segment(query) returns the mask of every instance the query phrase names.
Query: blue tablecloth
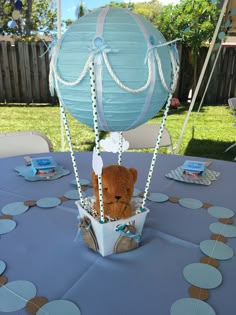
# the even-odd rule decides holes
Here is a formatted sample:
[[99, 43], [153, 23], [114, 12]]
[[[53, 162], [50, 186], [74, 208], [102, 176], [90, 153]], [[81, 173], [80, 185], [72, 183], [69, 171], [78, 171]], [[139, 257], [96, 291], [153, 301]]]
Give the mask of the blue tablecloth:
[[[189, 264], [199, 262], [203, 254], [199, 247], [199, 243], [210, 238], [212, 234], [209, 228], [210, 224], [218, 220], [209, 215], [206, 209], [202, 208], [194, 210], [169, 201], [161, 203], [147, 201], [146, 205], [150, 210], [144, 228], [140, 248], [126, 253], [114, 254], [104, 257], [87, 248], [81, 236], [75, 241], [78, 224], [78, 211], [74, 200], [69, 200], [56, 207], [48, 209], [33, 207], [23, 214], [13, 217], [18, 226], [11, 232], [0, 237], [0, 260], [6, 262], [7, 268], [4, 274], [8, 277], [8, 281], [23, 280], [31, 281], [37, 288], [37, 296], [44, 296], [50, 300], [65, 299], [73, 302], [80, 307], [81, 315], [93, 315], [97, 314], [108, 315], [145, 315], [167, 315], [175, 301], [189, 296], [188, 289], [191, 285], [183, 278], [183, 268]], [[166, 178], [165, 174], [183, 164], [186, 159], [198, 159], [172, 155], [158, 155], [157, 161], [149, 191], [163, 193], [171, 197], [198, 199], [203, 202], [235, 210], [235, 199], [236, 165], [232, 162], [214, 160], [210, 168], [221, 173], [219, 178], [209, 186], [182, 183]], [[38, 200], [45, 197], [58, 197], [73, 189], [71, 182], [74, 178], [73, 169], [69, 152], [44, 154], [53, 156], [57, 163], [72, 172], [68, 175], [56, 180], [31, 182], [18, 175], [14, 170], [15, 166], [24, 165], [23, 157], [0, 158], [0, 210], [8, 203], [30, 200]], [[220, 261], [219, 269], [224, 279], [220, 286], [210, 291], [210, 297], [206, 302], [220, 315], [230, 315], [235, 313], [236, 305], [235, 297], [236, 281], [236, 260], [234, 255], [232, 259]], [[138, 171], [138, 179], [135, 187], [143, 192], [151, 160], [151, 153], [123, 153], [122, 164], [128, 167], [135, 167]], [[78, 152], [76, 158], [81, 178], [90, 179], [92, 168], [91, 152]], [[117, 154], [101, 153], [105, 165], [117, 163]], [[235, 252], [236, 246], [236, 238], [230, 238], [227, 243]], [[10, 314], [23, 315], [27, 312], [23, 309]], [[92, 195], [92, 187], [86, 190], [86, 195]]]

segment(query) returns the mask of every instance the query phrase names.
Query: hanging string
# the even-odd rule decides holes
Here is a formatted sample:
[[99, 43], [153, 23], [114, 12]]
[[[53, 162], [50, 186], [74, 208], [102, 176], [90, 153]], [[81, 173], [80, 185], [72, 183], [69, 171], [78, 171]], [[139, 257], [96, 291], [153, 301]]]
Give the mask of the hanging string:
[[76, 162], [72, 144], [70, 133], [70, 129], [68, 124], [66, 114], [64, 108], [60, 102], [60, 106], [63, 122], [64, 124], [67, 137], [68, 143], [70, 150], [71, 158], [75, 176], [77, 187], [80, 198], [81, 205], [84, 206], [84, 202], [83, 193], [81, 187], [79, 175]]
[[105, 64], [109, 73], [113, 79], [117, 84], [120, 87], [126, 91], [132, 93], [139, 93], [145, 91], [149, 86], [151, 82], [152, 74], [151, 60], [152, 59], [148, 58], [148, 77], [146, 82], [144, 86], [140, 88], [136, 89], [132, 89], [123, 84], [116, 75], [113, 71], [106, 54], [104, 52], [102, 53]]
[[45, 40], [41, 39], [41, 40], [45, 46], [46, 48], [45, 52], [41, 55], [38, 57], [40, 58], [44, 56], [47, 52], [50, 52], [49, 56], [51, 56], [51, 51], [52, 51], [54, 46], [56, 45], [57, 41], [58, 40], [56, 35], [54, 35], [52, 36], [52, 40], [48, 45]]
[[50, 64], [50, 69], [52, 69], [56, 79], [63, 84], [67, 86], [74, 86], [80, 83], [86, 75], [87, 71], [88, 71], [89, 65], [93, 59], [93, 54], [91, 54], [88, 58], [80, 75], [75, 81], [70, 82], [63, 79], [61, 77], [57, 71], [57, 66], [56, 68], [58, 55], [59, 48], [59, 44], [54, 47]]
[[120, 132], [119, 135], [119, 145], [118, 160], [118, 165], [121, 165], [122, 160], [123, 144], [123, 132]]
[[[163, 132], [164, 128], [167, 118], [168, 112], [169, 110], [172, 97], [172, 95], [170, 92], [169, 94], [165, 110], [163, 116], [160, 128], [157, 139], [155, 148], [153, 154], [152, 160], [150, 166], [146, 183], [145, 188], [143, 199], [141, 207], [141, 210], [144, 210], [146, 201], [148, 194], [149, 189], [154, 169], [156, 162], [157, 157]], [[174, 81], [172, 83], [171, 90], [173, 90], [173, 86], [177, 83]], [[178, 74], [179, 69], [178, 65], [176, 70], [177, 72]]]
[[39, 58], [41, 58], [50, 50], [50, 46], [51, 44], [52, 46], [52, 42], [50, 45], [47, 45], [47, 43], [42, 39], [41, 39], [46, 48], [46, 50], [44, 51], [45, 52], [40, 55], [39, 54]]
[[[80, 182], [79, 174], [77, 165], [73, 149], [73, 147], [71, 139], [71, 134], [65, 111], [61, 100], [62, 100], [58, 86], [56, 86], [58, 93], [58, 94], [60, 109], [63, 121], [65, 128], [68, 144], [69, 146], [72, 163], [75, 177], [78, 191], [80, 199], [80, 202], [82, 206], [83, 207], [85, 203], [84, 202], [83, 194]], [[58, 85], [58, 83], [56, 80], [56, 85]]]
[[[180, 39], [175, 40], [170, 42], [166, 42], [162, 44], [156, 45], [148, 49], [145, 61], [147, 60], [148, 66], [148, 77], [146, 83], [141, 87], [137, 89], [133, 89], [123, 84], [114, 72], [108, 60], [107, 53], [114, 52], [118, 52], [109, 48], [105, 44], [98, 49], [94, 50], [89, 49], [91, 53], [88, 58], [81, 73], [78, 78], [74, 81], [70, 82], [62, 79], [57, 70], [57, 60], [58, 56], [59, 44], [54, 47], [50, 64], [50, 91], [53, 90], [53, 81], [51, 77], [52, 76], [51, 69], [56, 79], [63, 84], [67, 86], [74, 86], [80, 83], [86, 75], [86, 74], [91, 63], [96, 55], [102, 55], [103, 59], [109, 73], [113, 79], [117, 84], [120, 87], [126, 91], [132, 93], [140, 93], [146, 90], [150, 86], [152, 77], [152, 71], [153, 71], [151, 63], [151, 58], [150, 53], [154, 50], [154, 55], [156, 59], [158, 67], [161, 80], [163, 86], [167, 91], [169, 93], [173, 93], [169, 89], [165, 81], [164, 77], [160, 58], [156, 48], [166, 46], [171, 43], [176, 41]], [[171, 49], [169, 48], [174, 78], [173, 82], [176, 82], [176, 59]], [[175, 88], [174, 84], [172, 90], [174, 90]]]
[[[158, 48], [166, 46], [171, 47], [169, 46], [170, 44], [173, 45], [173, 43], [177, 43], [176, 42], [181, 40], [181, 38], [177, 38], [177, 39], [171, 41], [160, 43], [162, 44], [154, 45], [154, 44], [149, 48], [148, 49], [146, 53], [145, 62], [144, 60], [145, 64], [146, 64], [148, 57], [150, 53]], [[177, 50], [174, 51], [177, 52]]]
[[89, 66], [94, 59], [94, 56], [100, 54], [102, 55], [106, 66], [111, 76], [116, 83], [123, 89], [131, 93], [139, 93], [145, 91], [149, 86], [151, 82], [152, 72], [151, 61], [149, 57], [148, 60], [148, 77], [147, 81], [143, 87], [136, 89], [132, 89], [123, 84], [115, 74], [112, 69], [108, 59], [107, 57], [107, 53], [112, 52], [116, 52], [113, 50], [105, 48], [108, 47], [105, 45], [101, 48], [96, 51], [91, 53], [87, 60], [81, 73], [77, 79], [71, 82], [64, 80], [59, 74], [57, 70], [57, 60], [58, 56], [59, 44], [53, 48], [53, 51], [50, 64], [50, 75], [49, 73], [50, 81], [50, 91], [54, 90], [53, 89], [53, 85], [52, 74], [53, 72], [56, 79], [61, 83], [67, 86], [74, 86], [80, 83], [86, 75], [86, 74], [88, 70]]
[[177, 67], [177, 63], [173, 53], [171, 49], [169, 47], [169, 51], [171, 59], [173, 75], [173, 83], [171, 88], [168, 87], [165, 80], [162, 68], [161, 60], [159, 55], [156, 49], [154, 51], [154, 55], [156, 59], [158, 67], [160, 77], [162, 84], [164, 88], [167, 92], [172, 94], [175, 91], [177, 83], [178, 76]]
[[[95, 75], [94, 62], [90, 62], [89, 67], [90, 80], [91, 94], [92, 101], [93, 115], [94, 124], [95, 140], [95, 144], [96, 152], [100, 157], [100, 148], [99, 139], [98, 120], [97, 109], [96, 90], [96, 80]], [[105, 222], [104, 217], [104, 208], [103, 199], [102, 180], [102, 175], [98, 173], [98, 189], [99, 193], [100, 213], [100, 222], [103, 223]]]
[[155, 148], [154, 150], [152, 159], [145, 187], [145, 189], [142, 204], [141, 209], [144, 210], [146, 201], [147, 198], [153, 172], [156, 162], [156, 160], [158, 153], [160, 145], [160, 142], [162, 137], [163, 131], [167, 117], [167, 116], [170, 106], [172, 96], [170, 93], [168, 99], [167, 103], [160, 127], [160, 128], [157, 139]]

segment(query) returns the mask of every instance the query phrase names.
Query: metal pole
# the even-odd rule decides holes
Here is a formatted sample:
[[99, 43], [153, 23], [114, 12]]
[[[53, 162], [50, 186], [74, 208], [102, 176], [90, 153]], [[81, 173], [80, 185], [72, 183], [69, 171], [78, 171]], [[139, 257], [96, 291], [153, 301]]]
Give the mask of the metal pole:
[[211, 54], [212, 51], [219, 31], [220, 25], [221, 27], [222, 20], [224, 16], [228, 2], [228, 0], [225, 0], [223, 5], [221, 11], [213, 36], [204, 64], [193, 96], [189, 109], [184, 122], [182, 128], [178, 141], [176, 146], [175, 153], [178, 154], [183, 136], [192, 110], [194, 106], [200, 87], [206, 70]]
[[61, 38], [61, 0], [57, 0], [57, 39], [60, 40]]
[[[61, 0], [57, 0], [57, 41], [60, 41], [61, 37]], [[63, 119], [61, 111], [60, 112], [60, 118], [61, 136], [61, 151], [64, 151], [65, 147], [64, 134], [64, 126]]]

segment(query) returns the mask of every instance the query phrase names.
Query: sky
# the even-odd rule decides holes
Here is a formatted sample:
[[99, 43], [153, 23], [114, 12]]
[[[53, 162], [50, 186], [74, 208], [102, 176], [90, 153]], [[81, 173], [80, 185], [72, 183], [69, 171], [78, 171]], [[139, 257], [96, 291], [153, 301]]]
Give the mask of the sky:
[[[69, 19], [69, 18], [74, 20], [75, 16], [75, 11], [76, 7], [80, 4], [80, 0], [61, 0], [61, 4], [62, 20]], [[111, 1], [108, 0], [85, 0], [83, 1], [88, 9], [92, 9], [105, 5]], [[160, 0], [160, 2], [164, 5], [166, 5], [172, 3], [176, 3], [179, 1], [177, 0]], [[126, 0], [122, 1], [123, 0], [116, 0], [116, 2], [143, 2], [146, 0], [134, 0], [136, 1], [129, 0], [131, 1]], [[145, 1], [148, 2], [148, 0]]]

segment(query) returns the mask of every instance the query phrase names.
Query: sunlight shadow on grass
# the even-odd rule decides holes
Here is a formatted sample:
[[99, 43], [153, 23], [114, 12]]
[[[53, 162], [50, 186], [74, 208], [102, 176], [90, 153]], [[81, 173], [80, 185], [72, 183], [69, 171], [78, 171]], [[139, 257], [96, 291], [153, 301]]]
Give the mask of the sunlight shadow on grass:
[[188, 144], [185, 150], [184, 154], [190, 156], [196, 156], [210, 158], [215, 159], [219, 159], [229, 161], [233, 161], [236, 155], [236, 147], [235, 147], [230, 150], [226, 152], [225, 151], [229, 146], [233, 144], [233, 142], [216, 141], [212, 140], [192, 139], [191, 139]]

